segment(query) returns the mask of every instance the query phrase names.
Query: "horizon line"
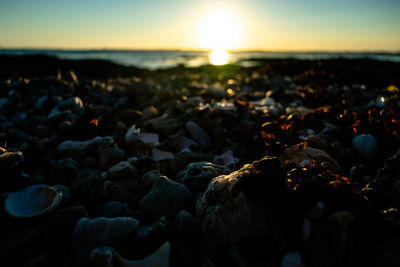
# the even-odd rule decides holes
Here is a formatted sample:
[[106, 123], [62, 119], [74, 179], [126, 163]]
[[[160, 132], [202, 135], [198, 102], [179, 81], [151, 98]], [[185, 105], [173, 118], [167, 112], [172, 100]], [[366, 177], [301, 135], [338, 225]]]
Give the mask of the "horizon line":
[[[6, 47], [0, 46], [0, 50], [42, 50], [65, 51], [122, 51], [167, 51], [198, 52], [209, 52], [215, 49], [197, 48], [117, 48], [119, 47], [111, 48], [107, 47], [101, 48], [81, 48], [77, 47], [73, 48], [57, 47], [26, 47], [22, 46], [18, 47]], [[245, 48], [239, 49], [224, 49], [230, 52], [234, 53], [243, 52], [257, 52], [280, 53], [373, 53], [396, 54], [400, 54], [400, 49], [395, 50], [385, 49], [336, 49], [338, 50], [330, 49], [304, 49], [300, 50], [290, 49], [281, 49], [283, 50], [276, 49], [254, 48], [245, 49]]]

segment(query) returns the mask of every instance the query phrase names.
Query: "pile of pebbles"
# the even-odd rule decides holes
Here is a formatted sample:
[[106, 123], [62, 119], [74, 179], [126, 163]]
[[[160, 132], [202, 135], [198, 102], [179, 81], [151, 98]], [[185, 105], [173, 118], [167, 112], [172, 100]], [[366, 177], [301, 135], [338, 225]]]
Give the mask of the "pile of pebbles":
[[248, 266], [398, 266], [400, 261], [400, 111], [399, 84], [383, 84], [379, 87], [356, 83], [340, 84], [334, 74], [341, 69], [317, 75], [309, 70], [288, 76], [266, 66], [254, 68], [212, 67], [202, 68], [178, 68], [154, 72], [142, 77], [123, 77], [104, 79], [79, 79], [79, 73], [66, 72], [56, 77], [21, 77], [2, 80], [0, 86], [0, 185], [2, 206], [0, 214], [2, 220], [0, 250], [5, 266]]

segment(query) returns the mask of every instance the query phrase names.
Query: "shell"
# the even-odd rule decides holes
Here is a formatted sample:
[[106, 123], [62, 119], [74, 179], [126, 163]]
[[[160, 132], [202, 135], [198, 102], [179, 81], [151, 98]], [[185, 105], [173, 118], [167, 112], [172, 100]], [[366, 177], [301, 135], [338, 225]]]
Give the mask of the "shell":
[[90, 255], [90, 261], [92, 266], [111, 267], [169, 267], [170, 242], [166, 242], [158, 249], [152, 254], [142, 259], [138, 260], [128, 260], [121, 257], [115, 249], [108, 247], [100, 247], [93, 250]]
[[23, 219], [28, 219], [37, 217], [48, 213], [56, 208], [60, 203], [62, 199], [62, 193], [55, 188], [42, 184], [30, 186], [21, 191], [13, 193], [10, 193], [5, 201], [4, 206], [7, 213], [16, 218]]

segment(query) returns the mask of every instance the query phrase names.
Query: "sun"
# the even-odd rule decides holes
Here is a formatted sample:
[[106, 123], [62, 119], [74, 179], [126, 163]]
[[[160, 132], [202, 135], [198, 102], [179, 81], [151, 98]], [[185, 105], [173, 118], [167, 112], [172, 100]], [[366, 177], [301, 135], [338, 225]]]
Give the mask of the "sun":
[[210, 60], [211, 64], [216, 65], [223, 65], [227, 63], [228, 63], [230, 56], [226, 50], [224, 49], [214, 49], [210, 54]]
[[242, 33], [242, 29], [240, 21], [236, 15], [232, 12], [227, 9], [215, 9], [207, 12], [198, 23], [198, 38], [200, 46], [207, 49], [230, 49], [237, 48], [240, 42]]

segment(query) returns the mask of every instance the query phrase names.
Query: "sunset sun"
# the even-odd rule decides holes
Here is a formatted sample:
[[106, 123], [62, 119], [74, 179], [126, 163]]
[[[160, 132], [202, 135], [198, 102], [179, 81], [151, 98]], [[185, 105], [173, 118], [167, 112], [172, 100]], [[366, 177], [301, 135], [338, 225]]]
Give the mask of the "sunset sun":
[[230, 49], [238, 48], [242, 37], [242, 26], [240, 20], [236, 17], [234, 13], [224, 9], [216, 9], [206, 13], [198, 23], [198, 36], [199, 44], [204, 48], [212, 50], [210, 54], [210, 62], [215, 65], [222, 65], [227, 63], [229, 59], [229, 53], [225, 50]]

